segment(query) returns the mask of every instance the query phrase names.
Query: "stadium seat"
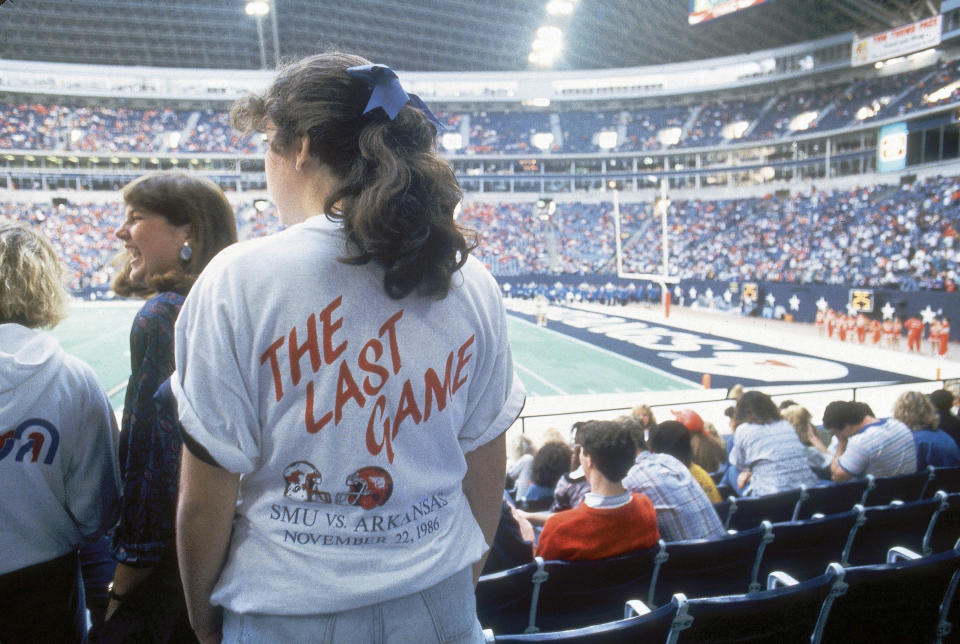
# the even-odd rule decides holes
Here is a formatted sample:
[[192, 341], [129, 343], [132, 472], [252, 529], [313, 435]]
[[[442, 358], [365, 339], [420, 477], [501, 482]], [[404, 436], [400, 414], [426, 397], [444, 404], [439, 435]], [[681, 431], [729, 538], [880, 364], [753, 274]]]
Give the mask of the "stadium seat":
[[800, 520], [809, 518], [816, 514], [826, 515], [850, 511], [855, 505], [863, 502], [868, 483], [868, 479], [858, 479], [840, 483], [807, 489], [807, 497], [801, 504], [795, 519]]
[[523, 499], [516, 501], [516, 506], [521, 509], [530, 512], [539, 512], [549, 510], [552, 505], [554, 500], [553, 497], [546, 498], [530, 501]]
[[[681, 607], [667, 642], [707, 644], [743, 642], [776, 644], [807, 643], [813, 641], [828, 615], [834, 598], [844, 590], [844, 570], [838, 563], [830, 564], [825, 573], [806, 581], [798, 582], [781, 573], [775, 573], [768, 578], [767, 590], [749, 594], [688, 599], [685, 607]], [[777, 579], [786, 585], [777, 587]]]
[[927, 545], [931, 553], [936, 553], [951, 549], [960, 537], [960, 492], [948, 493], [946, 499], [947, 507], [942, 509], [930, 535]]
[[805, 580], [821, 574], [827, 564], [833, 562], [845, 563], [857, 529], [865, 520], [864, 507], [857, 505], [851, 510], [818, 518], [773, 524], [772, 528], [773, 538], [764, 550], [759, 569], [759, 578], [763, 578], [773, 571], [784, 571], [796, 579]]
[[[662, 540], [657, 546], [617, 557], [593, 561], [547, 561], [544, 567], [546, 577], [531, 605], [529, 626], [542, 631], [555, 631], [586, 626], [617, 619], [622, 615], [625, 602], [634, 598], [646, 598], [652, 577], [655, 573], [657, 556], [666, 546]], [[525, 632], [521, 631], [506, 631], [502, 629], [498, 632]]]
[[750, 529], [760, 525], [761, 521], [766, 520], [772, 523], [794, 520], [798, 508], [798, 504], [807, 493], [806, 488], [800, 488], [775, 494], [753, 497], [729, 497], [729, 507], [726, 516], [720, 515], [726, 529], [743, 530]]
[[670, 597], [676, 593], [683, 593], [689, 597], [751, 592], [760, 590], [762, 586], [758, 581], [758, 567], [763, 555], [763, 549], [772, 537], [770, 522], [764, 522], [760, 527], [711, 540], [696, 540], [671, 542], [666, 544], [665, 551], [658, 559], [658, 566], [651, 581], [646, 603], [651, 606], [660, 606], [670, 601]]
[[952, 631], [950, 622], [956, 622], [958, 618], [951, 606], [955, 604], [957, 583], [960, 578], [960, 549], [956, 548], [926, 557], [904, 548], [893, 548], [884, 564], [847, 568], [845, 572], [846, 592], [835, 600], [827, 619], [822, 638], [822, 642], [940, 642]]
[[924, 497], [924, 493], [935, 477], [935, 469], [932, 465], [925, 469], [914, 473], [890, 477], [877, 478], [873, 480], [874, 484], [862, 502], [866, 506], [874, 506], [885, 505], [895, 500], [902, 501], [906, 503], [919, 500]]
[[540, 586], [545, 578], [543, 558], [538, 557], [532, 562], [503, 571], [481, 576], [476, 589], [477, 612], [480, 623], [485, 628], [492, 628], [494, 632], [515, 633], [523, 632], [531, 625], [531, 604], [533, 596], [539, 593]]
[[891, 505], [866, 508], [864, 524], [857, 529], [848, 556], [849, 565], [871, 565], [883, 562], [889, 549], [896, 546], [902, 546], [924, 554], [929, 554], [930, 550], [928, 543], [935, 527], [940, 513], [948, 507], [947, 494], [938, 492], [934, 498], [908, 503], [892, 502]]
[[477, 589], [477, 610], [481, 624], [497, 633], [519, 633], [576, 628], [620, 618], [626, 600], [638, 597], [646, 598], [651, 579], [656, 567], [656, 558], [665, 546], [662, 540], [657, 546], [625, 555], [596, 561], [544, 561], [538, 557], [533, 563], [481, 577]]
[[678, 612], [686, 604], [686, 598], [678, 594], [668, 604], [649, 612], [640, 602], [630, 602], [625, 608], [626, 615], [624, 619], [564, 631], [527, 634], [495, 635], [489, 628], [485, 633], [487, 643], [514, 644], [541, 642], [560, 642], [566, 644], [622, 644], [626, 642], [646, 642], [655, 643], [666, 642]]
[[934, 469], [934, 478], [930, 485], [928, 485], [924, 497], [932, 497], [936, 491], [942, 490], [950, 494], [960, 492], [960, 467], [942, 467]]

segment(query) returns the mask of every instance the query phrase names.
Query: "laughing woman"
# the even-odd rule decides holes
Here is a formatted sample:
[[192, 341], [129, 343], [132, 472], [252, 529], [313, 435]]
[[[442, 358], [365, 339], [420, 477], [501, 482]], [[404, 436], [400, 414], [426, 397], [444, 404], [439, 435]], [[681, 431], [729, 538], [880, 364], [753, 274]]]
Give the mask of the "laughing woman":
[[115, 233], [126, 251], [126, 263], [112, 286], [119, 295], [149, 297], [135, 317], [130, 337], [131, 374], [126, 393], [121, 432], [120, 452], [123, 486], [121, 518], [114, 535], [113, 554], [118, 563], [110, 589], [105, 639], [128, 629], [141, 634], [149, 632], [149, 641], [177, 641], [193, 639], [187, 622], [177, 570], [174, 543], [175, 510], [181, 445], [175, 407], [164, 396], [162, 386], [174, 371], [174, 324], [185, 296], [202, 269], [217, 252], [237, 240], [235, 214], [221, 189], [210, 180], [180, 172], [158, 172], [138, 178], [123, 189], [125, 220]]

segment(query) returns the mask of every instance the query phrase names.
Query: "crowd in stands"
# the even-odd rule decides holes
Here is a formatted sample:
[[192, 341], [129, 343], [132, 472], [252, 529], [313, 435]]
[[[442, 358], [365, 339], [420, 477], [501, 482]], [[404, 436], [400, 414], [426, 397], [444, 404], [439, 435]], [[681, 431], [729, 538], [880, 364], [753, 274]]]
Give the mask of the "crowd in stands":
[[[110, 286], [117, 269], [113, 261], [122, 247], [114, 233], [124, 220], [124, 206], [119, 202], [87, 204], [47, 204], [0, 203], [0, 218], [26, 221], [44, 234], [51, 241], [68, 270], [67, 281], [69, 289], [76, 295], [102, 294]], [[261, 236], [277, 230], [276, 213], [258, 211], [252, 203], [236, 203], [232, 205], [237, 216], [237, 225], [243, 238]]]
[[[955, 204], [960, 197], [957, 177], [935, 177], [900, 186], [879, 185], [850, 190], [818, 191], [786, 197], [772, 196], [731, 200], [677, 200], [670, 212], [670, 271], [684, 279], [757, 280], [897, 288], [903, 290], [933, 289], [955, 291], [958, 276], [960, 221]], [[509, 277], [533, 274], [609, 274], [615, 272], [612, 203], [560, 203], [550, 223], [539, 220], [533, 204], [472, 202], [465, 205], [458, 222], [479, 235], [475, 255], [507, 284], [513, 297], [534, 297], [541, 294], [553, 301], [575, 300], [618, 304], [659, 299], [659, 289], [653, 285], [582, 284], [575, 286], [514, 283]], [[119, 205], [69, 204], [61, 206], [8, 203], [0, 206], [0, 214], [37, 223], [58, 246], [72, 271], [71, 288], [77, 291], [110, 283], [109, 259], [117, 247], [111, 233], [123, 217]], [[661, 262], [661, 234], [657, 218], [645, 215], [650, 206], [642, 203], [620, 204], [625, 271], [659, 273]], [[235, 204], [242, 238], [269, 234], [279, 229], [271, 204], [259, 210], [247, 202]]]
[[895, 400], [891, 418], [877, 418], [868, 404], [835, 400], [824, 409], [822, 429], [814, 426], [810, 412], [789, 399], [776, 405], [766, 393], [734, 389], [727, 413], [731, 432], [723, 435], [691, 409], [673, 411], [674, 419], [658, 422], [649, 406], [637, 405], [632, 414], [612, 421], [587, 421], [575, 423], [567, 440], [556, 429], [548, 429], [539, 450], [526, 435], [514, 436], [508, 467], [503, 526], [487, 572], [526, 563], [536, 554], [547, 559], [578, 560], [600, 559], [650, 547], [657, 542], [720, 538], [727, 534], [718, 515], [720, 500], [731, 496], [758, 497], [831, 485], [863, 477], [886, 478], [936, 468], [960, 468], [960, 419], [954, 414], [960, 401], [954, 391], [939, 390], [930, 394], [907, 390]]
[[[956, 177], [934, 177], [903, 186], [878, 185], [850, 190], [815, 191], [784, 197], [771, 196], [725, 200], [676, 200], [670, 209], [669, 234], [671, 273], [684, 279], [757, 280], [899, 288], [903, 290], [938, 289], [956, 290], [960, 221], [956, 207], [960, 186]], [[588, 204], [574, 202], [558, 204], [552, 231], [536, 217], [533, 205], [475, 203], [464, 206], [461, 223], [480, 232], [480, 245], [476, 253], [499, 277], [544, 272], [583, 274], [614, 272], [612, 203]], [[639, 273], [660, 272], [662, 254], [660, 225], [646, 204], [620, 204], [625, 271]], [[556, 240], [557, 258], [549, 256], [550, 235]]]
[[[760, 141], [782, 138], [798, 130], [831, 130], [862, 122], [904, 115], [956, 101], [958, 90], [948, 88], [960, 78], [960, 59], [897, 74], [864, 76], [851, 80], [839, 80], [819, 87], [797, 90], [786, 84], [772, 88], [769, 95], [748, 100], [712, 98], [688, 105], [658, 105], [612, 110], [517, 111], [439, 112], [449, 131], [464, 134], [463, 147], [454, 154], [538, 153], [544, 150], [566, 153], [592, 153], [605, 151], [597, 136], [601, 132], [616, 132], [615, 151], [639, 151], [717, 145], [740, 140]], [[263, 142], [256, 136], [240, 136], [230, 128], [227, 109], [163, 109], [143, 110], [119, 107], [26, 103], [22, 104], [0, 103], [0, 149], [59, 151], [160, 153], [164, 152], [262, 154]], [[553, 134], [553, 141], [538, 149], [531, 138], [536, 134]], [[661, 138], [662, 131], [677, 128], [677, 140]], [[726, 128], [727, 124], [744, 123], [736, 134]], [[809, 112], [802, 127], [794, 120]]]

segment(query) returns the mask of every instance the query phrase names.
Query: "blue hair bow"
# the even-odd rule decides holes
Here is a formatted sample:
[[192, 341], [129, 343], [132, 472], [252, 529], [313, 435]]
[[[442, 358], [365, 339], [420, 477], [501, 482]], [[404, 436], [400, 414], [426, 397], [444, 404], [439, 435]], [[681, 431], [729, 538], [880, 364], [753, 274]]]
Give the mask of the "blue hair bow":
[[440, 130], [446, 129], [444, 125], [421, 99], [416, 94], [408, 94], [402, 87], [396, 74], [390, 67], [380, 64], [372, 64], [350, 67], [346, 71], [349, 76], [363, 80], [372, 87], [371, 96], [362, 113], [364, 114], [381, 107], [390, 120], [394, 120], [401, 109], [408, 103], [423, 113]]

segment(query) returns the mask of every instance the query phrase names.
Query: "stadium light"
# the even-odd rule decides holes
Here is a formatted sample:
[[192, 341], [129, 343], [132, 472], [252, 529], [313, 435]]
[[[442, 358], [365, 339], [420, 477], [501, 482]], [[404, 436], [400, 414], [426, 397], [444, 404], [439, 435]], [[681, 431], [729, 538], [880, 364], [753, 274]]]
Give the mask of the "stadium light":
[[263, 32], [263, 18], [270, 13], [270, 3], [263, 0], [249, 0], [245, 6], [245, 12], [256, 19], [257, 27], [257, 31], [262, 69], [267, 69], [267, 65], [265, 44]]
[[682, 130], [678, 127], [673, 127], [671, 128], [665, 128], [659, 131], [656, 136], [657, 140], [663, 145], [669, 146], [670, 145], [675, 145], [679, 142], [682, 135]]
[[532, 63], [543, 66], [551, 66], [563, 50], [563, 34], [562, 30], [554, 26], [548, 25], [539, 28], [536, 33], [536, 37], [531, 46], [531, 51], [527, 59]]
[[270, 11], [270, 3], [262, 0], [251, 0], [245, 4], [245, 13], [250, 16], [261, 17], [268, 15]]
[[531, 143], [537, 148], [544, 151], [550, 149], [554, 142], [554, 136], [552, 133], [544, 132], [537, 132], [532, 135], [531, 139]]
[[618, 135], [616, 131], [610, 130], [597, 132], [596, 139], [596, 145], [602, 149], [607, 150], [613, 149], [617, 146], [618, 140]]
[[788, 130], [795, 131], [807, 130], [811, 125], [818, 118], [818, 111], [807, 111], [798, 115], [791, 120], [788, 126]]
[[574, 3], [570, 0], [550, 0], [546, 5], [546, 11], [548, 15], [555, 16], [569, 16], [574, 11]]
[[463, 138], [461, 134], [456, 132], [445, 132], [441, 138], [441, 144], [443, 148], [449, 151], [458, 150], [463, 148]]
[[730, 123], [724, 126], [721, 131], [723, 137], [729, 140], [742, 138], [745, 134], [750, 122], [743, 120]]

